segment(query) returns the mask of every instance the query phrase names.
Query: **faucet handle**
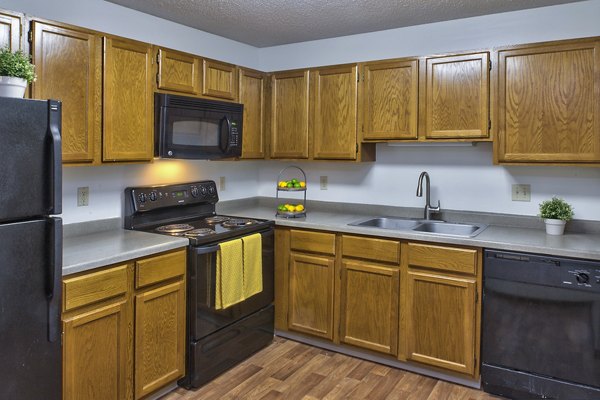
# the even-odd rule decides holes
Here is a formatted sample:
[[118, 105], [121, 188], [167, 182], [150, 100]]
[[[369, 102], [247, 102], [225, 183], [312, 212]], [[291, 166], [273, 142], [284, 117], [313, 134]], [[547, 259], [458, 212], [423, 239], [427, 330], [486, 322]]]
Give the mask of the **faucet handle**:
[[440, 207], [440, 200], [438, 200], [437, 205], [436, 207], [430, 207], [431, 212], [432, 211], [439, 212], [441, 208]]

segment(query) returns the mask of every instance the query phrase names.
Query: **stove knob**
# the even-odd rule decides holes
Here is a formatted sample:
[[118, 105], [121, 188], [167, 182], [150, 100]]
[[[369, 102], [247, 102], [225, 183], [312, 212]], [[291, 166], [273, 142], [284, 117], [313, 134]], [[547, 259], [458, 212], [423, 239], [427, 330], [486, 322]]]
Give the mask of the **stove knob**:
[[211, 186], [208, 187], [208, 191], [210, 195], [214, 195], [215, 193], [215, 187], [211, 185]]
[[199, 191], [197, 187], [195, 186], [194, 185], [191, 189], [191, 193], [193, 197], [198, 197], [199, 193]]
[[585, 284], [589, 283], [589, 275], [586, 273], [578, 273], [576, 276], [576, 278], [577, 282], [581, 284]]
[[138, 197], [139, 202], [142, 203], [146, 202], [147, 197], [145, 193], [141, 193]]
[[206, 186], [202, 186], [200, 187], [200, 191], [202, 195], [202, 196], [206, 196], [207, 192], [207, 190]]
[[151, 201], [155, 201], [157, 200], [157, 196], [156, 192], [151, 192], [149, 195], [149, 197]]

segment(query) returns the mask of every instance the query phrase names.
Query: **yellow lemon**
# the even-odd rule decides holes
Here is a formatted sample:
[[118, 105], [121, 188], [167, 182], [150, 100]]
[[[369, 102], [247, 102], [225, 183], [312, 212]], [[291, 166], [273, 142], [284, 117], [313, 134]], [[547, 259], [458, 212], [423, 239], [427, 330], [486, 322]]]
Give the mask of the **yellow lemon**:
[[298, 205], [295, 207], [295, 211], [298, 212], [300, 212], [304, 210], [304, 206], [302, 205]]
[[303, 188], [307, 187], [306, 186], [306, 182], [302, 181], [300, 183], [300, 187]]
[[280, 181], [278, 184], [279, 187], [283, 187], [282, 188], [287, 186], [287, 183], [284, 181]]
[[295, 210], [295, 206], [291, 205], [287, 205], [286, 207], [289, 212], [294, 212]]

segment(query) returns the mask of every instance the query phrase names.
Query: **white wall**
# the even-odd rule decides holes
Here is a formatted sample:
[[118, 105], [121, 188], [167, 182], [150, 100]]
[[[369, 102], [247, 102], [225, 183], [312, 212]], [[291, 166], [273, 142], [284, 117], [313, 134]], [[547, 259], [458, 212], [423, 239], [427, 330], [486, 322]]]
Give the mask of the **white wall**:
[[146, 14], [102, 0], [61, 0], [57, 1], [41, 0], [0, 0], [0, 8], [25, 13], [33, 16], [71, 24], [167, 47], [253, 68], [259, 68], [257, 48], [248, 45]]
[[[298, 163], [309, 175], [308, 199], [420, 207], [424, 205], [424, 200], [415, 196], [417, 179], [421, 171], [428, 170], [432, 179], [432, 200], [441, 199], [442, 208], [533, 215], [538, 214], [538, 203], [554, 195], [562, 196], [575, 206], [576, 218], [600, 220], [600, 168], [558, 167], [501, 167], [492, 165], [492, 149], [490, 144], [480, 144], [473, 148], [439, 147], [391, 147], [383, 144], [377, 146], [377, 162], [360, 165], [337, 163]], [[343, 37], [259, 49], [262, 70], [277, 70], [388, 58], [421, 55], [523, 43], [600, 35], [600, 0], [595, 0], [557, 6], [464, 19]], [[273, 196], [277, 173], [286, 163], [261, 164], [259, 195]], [[531, 184], [531, 202], [511, 202], [511, 187], [513, 183]], [[320, 175], [328, 175], [330, 188], [326, 191], [319, 190]]]

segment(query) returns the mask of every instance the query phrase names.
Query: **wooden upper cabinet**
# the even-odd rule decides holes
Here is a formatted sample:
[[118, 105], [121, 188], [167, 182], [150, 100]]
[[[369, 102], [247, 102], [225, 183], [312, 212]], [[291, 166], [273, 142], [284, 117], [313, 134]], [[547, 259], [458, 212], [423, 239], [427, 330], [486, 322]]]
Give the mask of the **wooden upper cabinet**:
[[129, 40], [104, 37], [104, 108], [103, 161], [145, 161], [153, 159], [153, 114], [152, 71], [152, 59], [151, 46], [147, 44]]
[[203, 66], [202, 95], [224, 99], [232, 101], [236, 101], [238, 96], [237, 73], [235, 65], [225, 63], [212, 60], [203, 59]]
[[94, 161], [95, 134], [99, 134], [100, 124], [99, 115], [101, 111], [100, 104], [101, 81], [99, 53], [100, 42], [97, 36], [84, 30], [77, 30], [32, 20], [31, 27], [33, 31], [32, 45], [33, 62], [36, 66], [37, 80], [32, 86], [33, 99], [54, 99], [62, 101], [62, 132], [63, 162], [68, 163], [90, 163]]
[[312, 70], [310, 78], [311, 82], [312, 140], [312, 155], [314, 159], [356, 159], [357, 155], [357, 65], [322, 68]]
[[14, 51], [21, 48], [21, 17], [20, 15], [0, 10], [0, 49], [8, 46], [11, 51]]
[[473, 139], [489, 137], [489, 52], [432, 58], [426, 58], [426, 88], [425, 111], [425, 139]]
[[306, 159], [309, 155], [308, 125], [309, 85], [309, 71], [305, 70], [274, 73], [271, 78], [272, 109], [271, 114], [271, 158], [285, 158]]
[[266, 154], [265, 147], [265, 108], [266, 76], [262, 73], [241, 68], [239, 70], [239, 101], [244, 105], [243, 124], [242, 151], [242, 158], [247, 159], [260, 158], [264, 158]]
[[366, 63], [363, 67], [363, 87], [361, 104], [363, 116], [363, 139], [372, 140], [417, 139], [418, 113], [418, 60], [407, 60], [403, 61], [390, 61]]
[[158, 89], [169, 90], [195, 95], [200, 94], [200, 77], [201, 61], [199, 58], [192, 55], [176, 51], [165, 49], [159, 49], [157, 56], [158, 66], [157, 85]]
[[587, 39], [564, 42], [512, 47], [498, 52], [498, 136], [496, 152], [497, 161], [504, 163], [600, 163], [600, 41]]

